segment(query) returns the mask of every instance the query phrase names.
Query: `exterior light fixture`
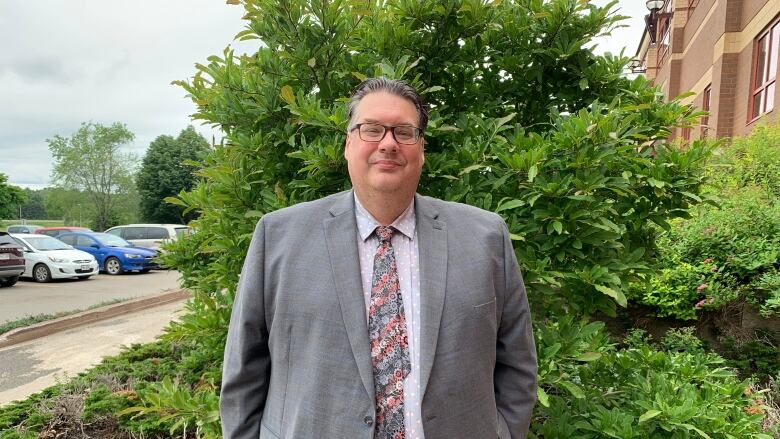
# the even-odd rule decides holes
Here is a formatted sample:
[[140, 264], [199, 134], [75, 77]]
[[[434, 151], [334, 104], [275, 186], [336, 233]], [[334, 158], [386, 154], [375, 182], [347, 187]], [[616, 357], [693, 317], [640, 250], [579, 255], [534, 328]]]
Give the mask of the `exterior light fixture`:
[[648, 33], [650, 44], [656, 44], [656, 40], [657, 26], [659, 18], [670, 16], [672, 14], [659, 13], [659, 12], [667, 1], [674, 1], [672, 0], [646, 0], [646, 6], [650, 13], [644, 17], [645, 19], [646, 29]]

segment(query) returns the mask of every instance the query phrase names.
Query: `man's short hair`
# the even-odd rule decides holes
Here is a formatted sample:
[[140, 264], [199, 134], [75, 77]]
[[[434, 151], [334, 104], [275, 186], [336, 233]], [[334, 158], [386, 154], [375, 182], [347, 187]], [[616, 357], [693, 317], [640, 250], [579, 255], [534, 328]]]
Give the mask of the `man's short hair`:
[[418, 127], [424, 132], [427, 126], [429, 116], [427, 105], [419, 94], [416, 89], [404, 81], [400, 80], [389, 79], [385, 77], [378, 77], [374, 78], [369, 78], [363, 81], [356, 87], [351, 96], [348, 107], [348, 112], [349, 122], [348, 129], [352, 129], [358, 104], [362, 98], [371, 93], [380, 92], [386, 92], [400, 97], [409, 101], [415, 106], [418, 116]]

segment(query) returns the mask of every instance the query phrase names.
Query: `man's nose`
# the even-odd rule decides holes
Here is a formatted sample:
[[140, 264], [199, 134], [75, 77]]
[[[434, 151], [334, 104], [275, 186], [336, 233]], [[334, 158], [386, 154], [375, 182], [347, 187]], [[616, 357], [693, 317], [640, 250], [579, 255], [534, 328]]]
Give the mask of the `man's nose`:
[[379, 142], [378, 147], [381, 152], [397, 152], [398, 149], [398, 145], [393, 134], [392, 130], [388, 129], [383, 137]]

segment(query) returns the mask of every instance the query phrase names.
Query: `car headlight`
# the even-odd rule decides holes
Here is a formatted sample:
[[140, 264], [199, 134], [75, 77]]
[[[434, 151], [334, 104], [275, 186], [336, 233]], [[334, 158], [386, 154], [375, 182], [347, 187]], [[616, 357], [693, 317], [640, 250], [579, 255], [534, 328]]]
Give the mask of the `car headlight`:
[[125, 252], [124, 256], [129, 259], [139, 259], [144, 257], [138, 254], [126, 253]]
[[57, 263], [65, 263], [69, 262], [68, 260], [61, 258], [53, 256], [47, 256], [50, 261]]

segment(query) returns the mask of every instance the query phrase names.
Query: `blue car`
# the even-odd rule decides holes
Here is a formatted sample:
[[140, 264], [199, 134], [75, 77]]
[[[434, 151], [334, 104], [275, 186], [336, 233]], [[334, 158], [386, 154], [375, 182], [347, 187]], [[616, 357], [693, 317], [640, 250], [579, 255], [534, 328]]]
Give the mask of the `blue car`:
[[116, 275], [126, 271], [134, 271], [147, 272], [152, 269], [159, 269], [160, 267], [156, 259], [157, 252], [151, 249], [136, 246], [114, 235], [104, 233], [86, 232], [68, 232], [60, 235], [56, 238], [80, 250], [93, 254], [101, 270], [111, 275]]

